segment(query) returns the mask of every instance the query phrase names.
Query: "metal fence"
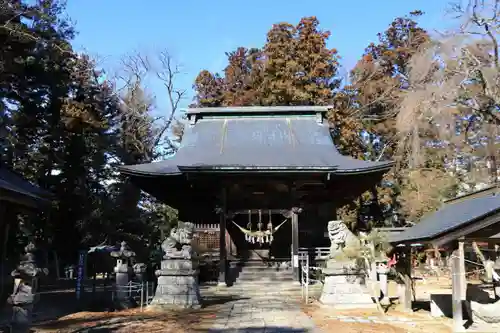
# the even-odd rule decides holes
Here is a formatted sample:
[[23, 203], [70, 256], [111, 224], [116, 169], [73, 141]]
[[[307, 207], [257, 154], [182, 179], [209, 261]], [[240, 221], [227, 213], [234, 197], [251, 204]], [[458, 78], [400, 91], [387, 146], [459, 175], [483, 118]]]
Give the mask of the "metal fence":
[[144, 307], [150, 304], [153, 298], [155, 291], [155, 283], [147, 281], [143, 282], [137, 282], [129, 281], [128, 285], [115, 285], [114, 289], [112, 292], [112, 300], [114, 301], [116, 297], [116, 294], [120, 293], [126, 296], [126, 298], [133, 301], [140, 306], [142, 312]]
[[311, 298], [310, 289], [310, 285], [315, 285], [319, 283], [323, 283], [321, 276], [321, 272], [322, 268], [320, 267], [310, 265], [310, 256], [306, 255], [299, 258], [300, 273], [301, 291], [302, 301], [306, 304], [310, 303]]

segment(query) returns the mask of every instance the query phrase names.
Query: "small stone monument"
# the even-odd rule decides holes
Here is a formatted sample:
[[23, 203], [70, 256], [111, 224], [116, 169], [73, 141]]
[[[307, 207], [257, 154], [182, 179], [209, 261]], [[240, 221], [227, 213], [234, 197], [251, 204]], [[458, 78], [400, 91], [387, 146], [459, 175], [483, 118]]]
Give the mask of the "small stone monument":
[[371, 297], [366, 286], [364, 263], [358, 260], [349, 258], [349, 251], [355, 252], [360, 250], [361, 242], [347, 227], [342, 221], [330, 221], [328, 224], [328, 234], [331, 242], [330, 257], [327, 263], [327, 267], [323, 271], [325, 277], [325, 281], [320, 299], [320, 302], [325, 305], [333, 306], [340, 309], [357, 308], [375, 308], [376, 306]]
[[380, 303], [385, 305], [391, 303], [388, 293], [388, 274], [390, 270], [386, 263], [382, 262], [380, 262], [377, 266], [376, 271], [378, 274], [378, 279], [380, 286], [380, 290], [381, 296]]
[[157, 288], [150, 306], [168, 308], [172, 307], [181, 308], [199, 308], [201, 305], [201, 300], [198, 282], [198, 262], [194, 257], [194, 253], [191, 244], [194, 232], [194, 224], [189, 222], [179, 222], [178, 227], [172, 229], [169, 237], [166, 238], [162, 244], [162, 248], [165, 254], [161, 263], [161, 269], [154, 272], [158, 278]]
[[119, 251], [112, 251], [110, 255], [117, 260], [115, 268], [114, 266], [114, 271], [116, 274], [116, 281], [115, 286], [116, 290], [115, 307], [118, 309], [125, 309], [130, 308], [135, 306], [133, 301], [129, 294], [129, 289], [128, 287], [130, 279], [129, 278], [132, 272], [132, 267], [130, 266], [130, 262], [131, 258], [135, 257], [135, 252], [131, 251], [125, 241], [123, 241]]
[[147, 265], [143, 263], [137, 263], [133, 265], [133, 271], [136, 279], [138, 283], [143, 283], [145, 280], [145, 275], [147, 267]]
[[38, 278], [42, 275], [47, 275], [49, 270], [37, 267], [34, 253], [36, 249], [35, 245], [31, 242], [24, 248], [25, 252], [21, 257], [19, 265], [12, 271], [11, 275], [14, 279], [14, 287], [13, 294], [8, 298], [8, 302], [12, 305], [13, 314], [12, 315], [12, 325], [15, 332], [28, 332], [32, 322], [33, 306], [37, 300], [36, 295], [38, 284]]
[[74, 265], [70, 265], [65, 268], [65, 275], [67, 279], [73, 279], [74, 277], [75, 267]]

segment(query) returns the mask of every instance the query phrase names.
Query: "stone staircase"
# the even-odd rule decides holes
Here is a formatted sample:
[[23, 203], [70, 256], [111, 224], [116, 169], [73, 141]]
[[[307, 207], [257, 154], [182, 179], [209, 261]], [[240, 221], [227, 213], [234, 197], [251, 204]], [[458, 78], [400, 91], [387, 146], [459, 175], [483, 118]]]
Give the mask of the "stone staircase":
[[[302, 288], [299, 282], [294, 281], [293, 273], [293, 269], [287, 265], [276, 263], [268, 264], [257, 260], [255, 261], [248, 261], [240, 263], [235, 262], [231, 264], [232, 285], [228, 287], [221, 287], [217, 288], [217, 294], [237, 295], [241, 297], [259, 298], [260, 297], [274, 297], [297, 298], [301, 297]], [[320, 288], [320, 286], [310, 286], [311, 293], [315, 292], [314, 290]]]
[[239, 272], [235, 278], [235, 284], [242, 284], [252, 282], [259, 282], [272, 281], [277, 282], [294, 281], [293, 276], [293, 269], [286, 264], [274, 263], [267, 263], [260, 261], [246, 261], [241, 264]]

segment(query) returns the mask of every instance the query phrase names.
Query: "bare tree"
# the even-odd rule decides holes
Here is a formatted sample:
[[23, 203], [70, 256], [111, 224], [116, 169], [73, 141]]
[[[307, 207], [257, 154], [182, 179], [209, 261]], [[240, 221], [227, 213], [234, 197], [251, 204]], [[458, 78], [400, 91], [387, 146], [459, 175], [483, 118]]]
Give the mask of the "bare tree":
[[[176, 150], [179, 141], [183, 132], [182, 122], [178, 119], [179, 105], [187, 92], [182, 89], [178, 89], [175, 82], [182, 72], [169, 53], [165, 50], [160, 52], [154, 57], [138, 52], [123, 57], [121, 63], [121, 72], [118, 76], [119, 80], [124, 83], [123, 88], [119, 89], [121, 100], [123, 131], [125, 146], [132, 146], [132, 150], [141, 155], [141, 162], [148, 162], [154, 159], [159, 148], [168, 154]], [[164, 85], [169, 104], [164, 114], [154, 118], [151, 113], [156, 110], [155, 99], [145, 88], [147, 80], [150, 78], [151, 74]]]
[[478, 77], [479, 84], [476, 95], [472, 100], [474, 111], [483, 115], [486, 121], [485, 125], [487, 133], [486, 153], [491, 176], [495, 183], [498, 179], [498, 151], [496, 139], [499, 133], [497, 128], [500, 124], [500, 114], [498, 110], [500, 99], [499, 78], [500, 80], [499, 46], [498, 40], [500, 29], [500, 0], [468, 0], [465, 5], [458, 3], [452, 5], [452, 10], [462, 22], [460, 31], [464, 34], [473, 36], [478, 41], [474, 49], [468, 51], [468, 57], [471, 64], [469, 70], [471, 74]]
[[[470, 177], [482, 165], [492, 167], [491, 163], [495, 164], [497, 152], [495, 148], [498, 126], [498, 114], [497, 107], [500, 100], [498, 81], [500, 77], [498, 69], [494, 62], [494, 56], [491, 40], [480, 38], [471, 38], [465, 34], [457, 34], [429, 44], [413, 57], [410, 64], [409, 81], [409, 89], [405, 92], [400, 105], [397, 124], [401, 139], [399, 147], [409, 168], [418, 168], [431, 163], [430, 159], [437, 157], [429, 155], [429, 145], [433, 142], [440, 147], [440, 158], [453, 164], [451, 160], [467, 158], [471, 163]], [[492, 168], [491, 175], [496, 175], [496, 167]], [[482, 138], [486, 138], [486, 144], [482, 143]], [[439, 150], [433, 148], [433, 153]]]

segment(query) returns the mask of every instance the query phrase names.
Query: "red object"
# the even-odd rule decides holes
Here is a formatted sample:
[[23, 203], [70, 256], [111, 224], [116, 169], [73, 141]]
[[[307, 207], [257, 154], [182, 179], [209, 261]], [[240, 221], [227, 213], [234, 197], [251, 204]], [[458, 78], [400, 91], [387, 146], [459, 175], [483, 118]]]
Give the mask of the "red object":
[[395, 253], [392, 258], [388, 261], [387, 265], [389, 268], [397, 264], [397, 261]]

